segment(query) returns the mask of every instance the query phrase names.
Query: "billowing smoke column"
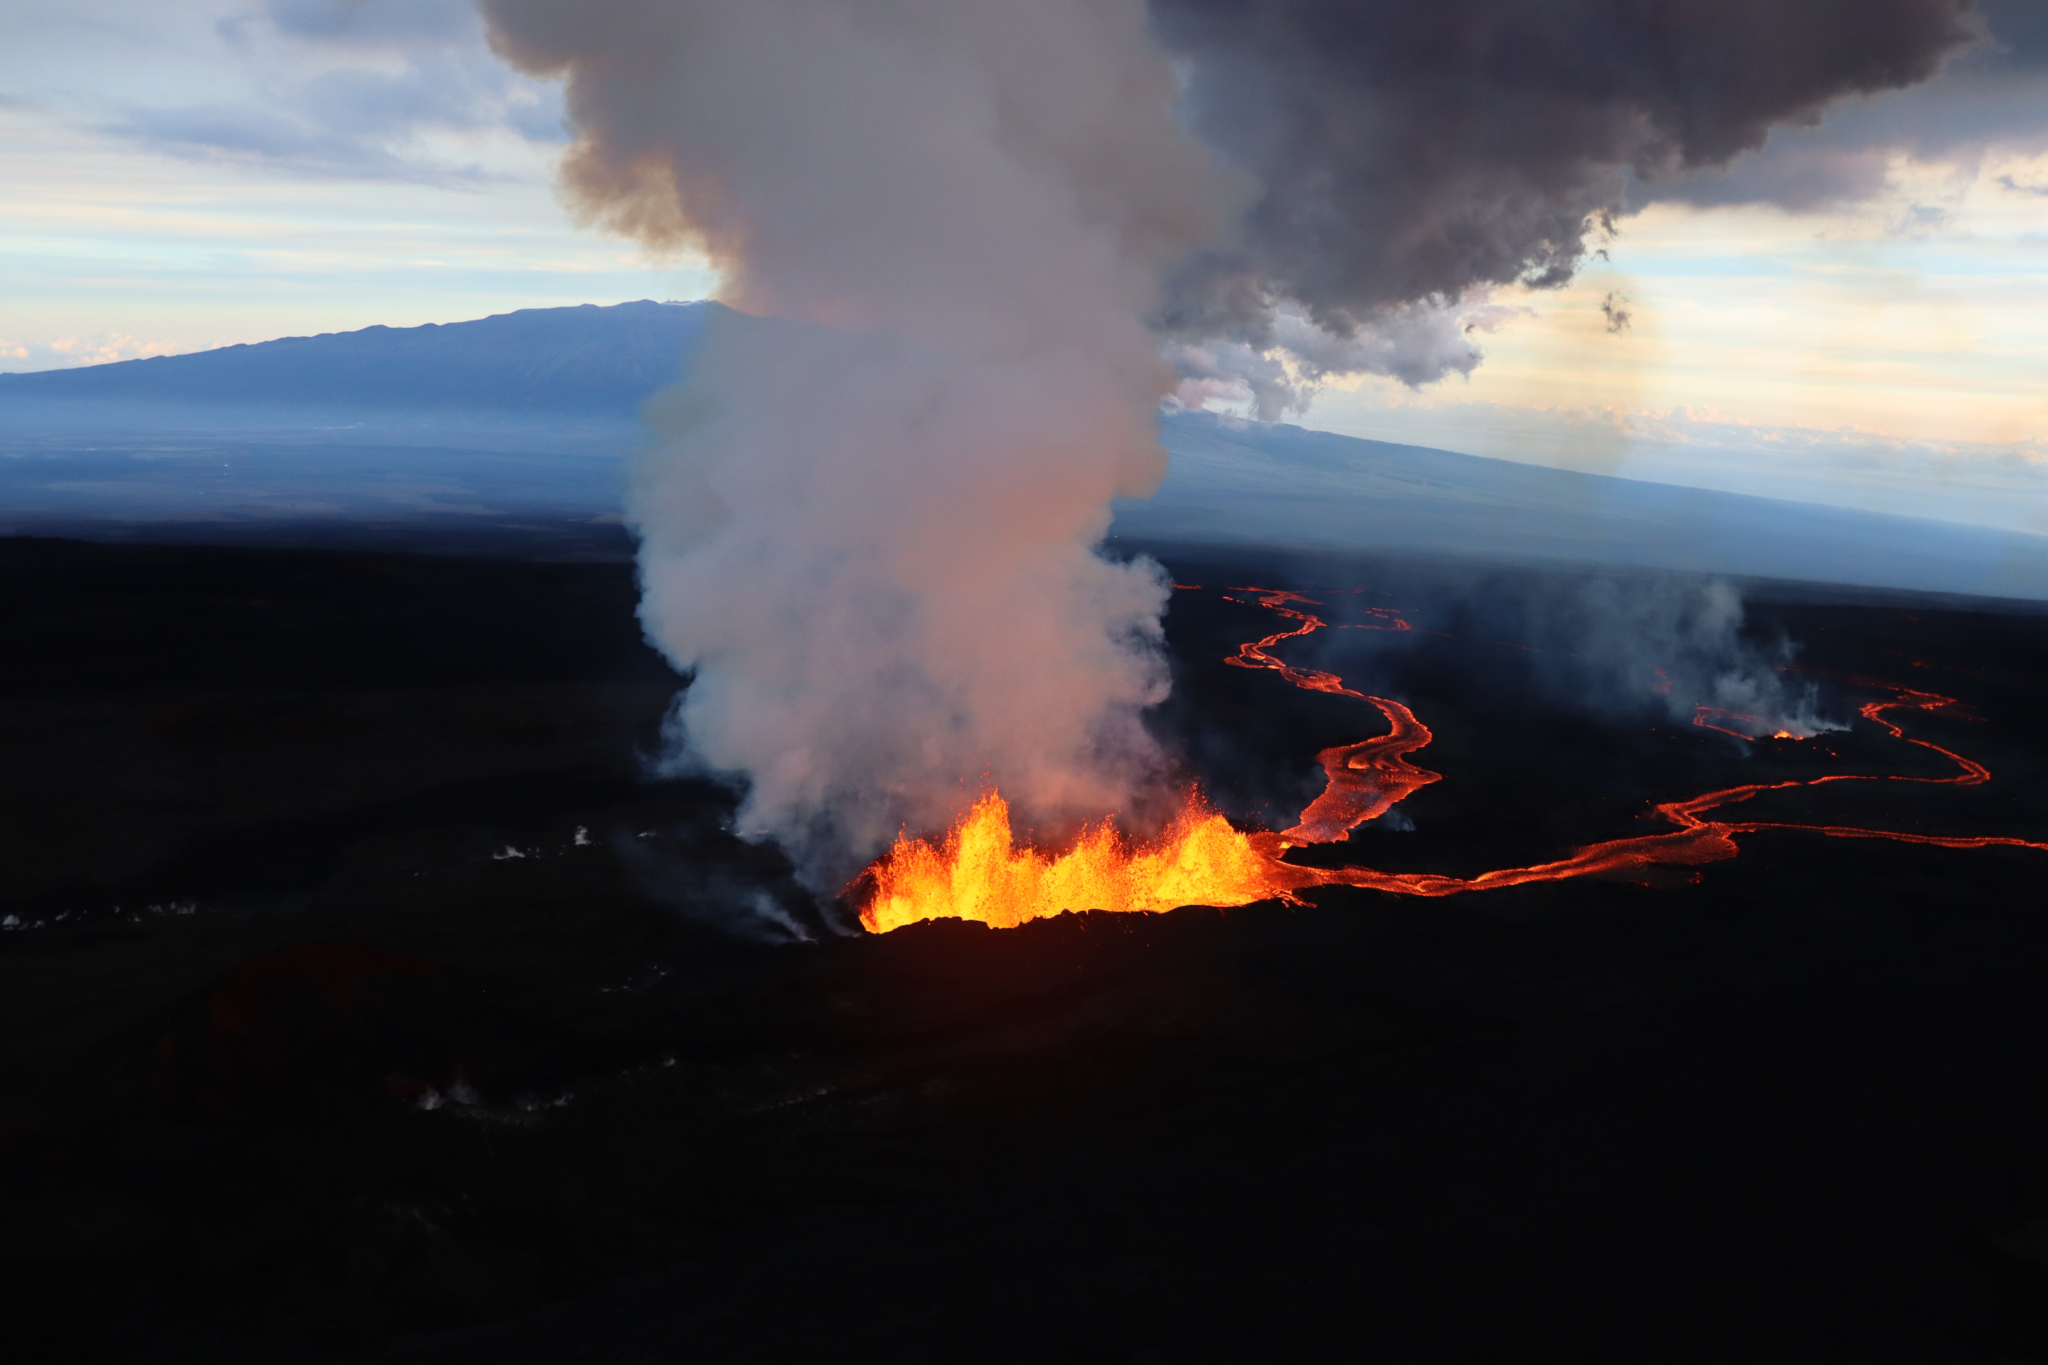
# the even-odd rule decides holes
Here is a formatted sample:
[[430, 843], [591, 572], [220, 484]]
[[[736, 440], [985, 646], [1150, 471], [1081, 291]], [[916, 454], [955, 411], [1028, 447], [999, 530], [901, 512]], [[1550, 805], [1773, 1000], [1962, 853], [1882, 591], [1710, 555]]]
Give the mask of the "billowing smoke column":
[[1145, 494], [1162, 474], [1155, 406], [1176, 382], [1161, 345], [1193, 385], [1245, 381], [1272, 417], [1327, 374], [1370, 370], [1420, 384], [1479, 363], [1471, 333], [1500, 321], [1483, 292], [1502, 283], [1560, 284], [1624, 205], [1629, 181], [1725, 163], [1843, 96], [1912, 84], [1973, 38], [1969, 0], [1158, 0], [884, 0], [480, 0], [497, 51], [526, 72], [563, 79], [575, 143], [563, 166], [564, 195], [583, 219], [660, 248], [702, 248], [727, 271], [726, 302], [688, 381], [653, 406], [659, 437], [639, 461], [632, 493], [650, 633], [695, 680], [679, 713], [677, 761], [747, 778], [742, 832], [779, 839], [814, 887], [830, 889], [902, 825], [940, 825], [992, 780], [1039, 830], [1131, 806], [1157, 778], [1158, 758], [1137, 717], [1165, 688], [1157, 653], [1164, 588], [1155, 568], [1099, 557], [1113, 495]]
[[576, 142], [562, 176], [571, 205], [588, 219], [657, 246], [701, 246], [728, 271], [724, 298], [745, 312], [715, 318], [690, 379], [651, 407], [659, 438], [638, 462], [629, 507], [642, 538], [643, 617], [652, 636], [694, 680], [678, 712], [679, 761], [747, 777], [741, 832], [779, 840], [813, 886], [830, 892], [902, 826], [942, 825], [993, 781], [1031, 823], [1054, 827], [1133, 807], [1161, 774], [1138, 713], [1166, 692], [1158, 645], [1166, 587], [1155, 565], [1113, 563], [1097, 555], [1113, 496], [1149, 493], [1163, 473], [1156, 408], [1175, 381], [1148, 326], [1164, 275], [1225, 222], [1238, 192], [1172, 119], [1177, 85], [1136, 0], [484, 0], [495, 47], [524, 71], [563, 77]]

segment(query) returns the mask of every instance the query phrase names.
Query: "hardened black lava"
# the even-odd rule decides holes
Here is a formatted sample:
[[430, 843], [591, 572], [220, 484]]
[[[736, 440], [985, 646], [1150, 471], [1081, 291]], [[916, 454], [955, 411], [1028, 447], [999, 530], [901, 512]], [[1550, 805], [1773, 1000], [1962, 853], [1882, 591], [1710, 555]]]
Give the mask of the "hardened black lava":
[[[1436, 900], [1324, 887], [1304, 906], [1053, 917], [1007, 931], [942, 921], [868, 937], [801, 895], [778, 856], [727, 834], [728, 791], [644, 775], [677, 681], [638, 640], [629, 566], [17, 541], [0, 545], [0, 769], [0, 1273], [10, 1358], [139, 1361], [1156, 1360], [1352, 1355], [1386, 1361], [2048, 1360], [2048, 924], [2041, 853], [1852, 841], [1760, 829], [1690, 882], [1570, 881]], [[1315, 562], [1156, 546], [1180, 582], [1367, 589], [1360, 603], [1407, 608], [1414, 639], [1331, 628], [1297, 660], [1405, 702], [1431, 729], [1428, 783], [1386, 818], [1298, 856], [1460, 876], [1557, 857], [1571, 844], [1643, 834], [1650, 802], [1817, 769], [1920, 762], [1871, 724], [1774, 748], [1561, 687], [1542, 654], [1571, 640], [1503, 630], [1502, 598], [1575, 592], [1570, 572], [1452, 563]], [[1859, 677], [1957, 697], [1969, 713], [1914, 715], [1910, 731], [1991, 769], [1973, 788], [1843, 783], [1788, 797], [1782, 819], [2041, 838], [2048, 825], [2048, 618], [2012, 605], [1751, 585], [1749, 634], [1800, 641], [1822, 711], [1854, 716]], [[1256, 601], [1180, 593], [1168, 622], [1177, 688], [1156, 726], [1227, 814], [1282, 828], [1321, 787], [1318, 751], [1358, 740], [1359, 705], [1220, 662], [1273, 619]]]

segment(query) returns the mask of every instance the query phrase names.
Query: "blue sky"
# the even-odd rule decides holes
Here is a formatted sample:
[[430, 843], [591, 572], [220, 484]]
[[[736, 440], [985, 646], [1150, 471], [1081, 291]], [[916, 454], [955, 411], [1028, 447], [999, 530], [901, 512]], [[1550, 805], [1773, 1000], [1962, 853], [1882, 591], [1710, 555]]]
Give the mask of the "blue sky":
[[[1565, 291], [1496, 291], [1507, 311], [1476, 374], [1417, 392], [1380, 378], [1325, 390], [1300, 420], [1311, 426], [1535, 462], [2048, 531], [2048, 40], [2025, 31], [2004, 52], [1977, 53], [1925, 88], [1836, 110], [1819, 129], [1789, 131], [1729, 174], [1644, 191], [1645, 207]], [[709, 295], [718, 281], [700, 261], [648, 261], [635, 246], [572, 227], [550, 188], [562, 137], [557, 90], [514, 74], [489, 52], [467, 0], [11, 0], [0, 27], [0, 370], [34, 370], [371, 325], [453, 321], [523, 307]], [[1798, 202], [1783, 186], [1817, 186], [1797, 211], [1754, 201]], [[1613, 332], [1600, 305], [1619, 301], [1631, 322]]]

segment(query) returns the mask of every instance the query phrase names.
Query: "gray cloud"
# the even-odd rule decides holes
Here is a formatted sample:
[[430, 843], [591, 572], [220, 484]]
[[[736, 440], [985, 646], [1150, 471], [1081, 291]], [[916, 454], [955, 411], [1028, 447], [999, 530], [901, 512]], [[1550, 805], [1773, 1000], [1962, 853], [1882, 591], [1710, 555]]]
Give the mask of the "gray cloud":
[[[135, 110], [99, 130], [162, 153], [196, 159], [254, 162], [304, 175], [449, 184], [487, 179], [481, 168], [426, 161], [394, 149], [383, 135], [357, 127], [331, 124], [294, 109], [245, 104]], [[404, 125], [400, 130], [409, 136], [415, 129]]]
[[[1841, 98], [1914, 85], [1982, 35], [1964, 0], [1523, 0], [1153, 0], [1155, 32], [1185, 62], [1185, 112], [1193, 127], [1261, 185], [1233, 243], [1205, 254], [1182, 273], [1161, 324], [1177, 337], [1225, 337], [1263, 351], [1275, 346], [1280, 305], [1292, 300], [1330, 337], [1395, 339], [1400, 309], [1429, 301], [1446, 306], [1475, 288], [1512, 283], [1559, 286], [1630, 204], [1631, 183], [1724, 166], [1764, 145], [1775, 127], [1811, 123]], [[1412, 383], [1468, 368], [1459, 360], [1433, 370], [1426, 352], [1389, 369]], [[1834, 170], [1841, 194], [1871, 184], [1871, 168], [1849, 161]]]
[[1813, 119], [1831, 101], [1854, 93], [1903, 87], [1932, 75], [1941, 57], [1974, 38], [1961, 19], [1967, 0], [1822, 0], [1795, 6], [1769, 1], [1459, 0], [1422, 7], [1394, 0], [1153, 0], [1158, 31], [1192, 62], [1186, 101], [1196, 128], [1264, 184], [1237, 252], [1213, 257], [1184, 304], [1198, 317], [1229, 309], [1247, 273], [1256, 291], [1298, 298], [1319, 321], [1346, 326], [1387, 306], [1457, 294], [1473, 284], [1560, 283], [1587, 249], [1588, 228], [1621, 209], [1625, 175], [1717, 165], [1762, 146], [1775, 124]]
[[1687, 174], [1638, 181], [1629, 188], [1631, 208], [1664, 198], [1699, 205], [1770, 204], [1799, 212], [1867, 202], [1890, 187], [1890, 166], [1895, 157], [1974, 163], [1997, 148], [2034, 152], [2048, 146], [2048, 6], [2033, 0], [1980, 0], [1977, 16], [1983, 38], [1922, 85], [1878, 98], [1841, 103], [1815, 126], [1778, 128], [1757, 155]]
[[176, 155], [284, 163], [317, 173], [360, 174], [379, 178], [398, 177], [405, 164], [386, 151], [290, 117], [280, 117], [279, 111], [248, 105], [213, 105], [134, 110], [118, 121], [103, 125], [100, 130], [160, 152]]
[[168, 155], [247, 162], [302, 175], [457, 184], [488, 179], [477, 166], [451, 163], [422, 153], [420, 139], [435, 132], [476, 133], [507, 127], [531, 142], [565, 142], [559, 90], [511, 74], [487, 52], [479, 18], [467, 0], [270, 0], [264, 10], [232, 17], [217, 26], [222, 40], [252, 63], [259, 80], [252, 98], [199, 105], [130, 108], [98, 129]]
[[404, 4], [385, 0], [268, 0], [263, 13], [279, 32], [300, 38], [383, 48], [458, 41], [474, 37], [476, 26], [470, 0], [407, 0]]
[[1619, 333], [1632, 327], [1633, 314], [1629, 306], [1632, 300], [1618, 291], [1610, 290], [1603, 299], [1600, 309], [1605, 318], [1605, 329], [1611, 333]]
[[1298, 306], [1286, 303], [1273, 312], [1270, 346], [1262, 348], [1227, 339], [1169, 341], [1164, 353], [1183, 379], [1174, 398], [1184, 408], [1197, 409], [1211, 397], [1245, 403], [1261, 422], [1307, 412], [1321, 385], [1334, 376], [1368, 373], [1392, 377], [1414, 388], [1454, 373], [1469, 374], [1484, 358], [1472, 333], [1493, 330], [1519, 310], [1490, 306], [1453, 307], [1423, 302], [1384, 310], [1371, 324], [1343, 337], [1318, 325]]
[[2012, 66], [2037, 69], [2048, 68], [2048, 7], [2035, 0], [1979, 0], [1978, 11], [1989, 30], [1994, 48], [2000, 60]]

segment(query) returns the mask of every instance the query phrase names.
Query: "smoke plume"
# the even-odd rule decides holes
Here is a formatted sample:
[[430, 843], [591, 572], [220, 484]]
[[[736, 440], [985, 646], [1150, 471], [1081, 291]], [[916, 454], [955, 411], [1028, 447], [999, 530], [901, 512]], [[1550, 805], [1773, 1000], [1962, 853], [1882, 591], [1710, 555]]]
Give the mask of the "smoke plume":
[[1671, 724], [1691, 724], [1702, 707], [1711, 709], [1723, 729], [1752, 736], [1782, 732], [1803, 738], [1846, 727], [1819, 715], [1817, 686], [1789, 671], [1799, 650], [1784, 634], [1756, 638], [1744, 630], [1746, 613], [1738, 588], [1723, 580], [1698, 581], [1655, 575], [1592, 578], [1573, 588], [1523, 600], [1519, 625], [1526, 637], [1551, 642], [1533, 661], [1539, 684], [1548, 695], [1596, 714], [1659, 710]]
[[1372, 370], [1418, 385], [1479, 363], [1472, 335], [1503, 316], [1485, 292], [1505, 283], [1560, 284], [1624, 206], [1627, 181], [1723, 164], [1844, 96], [1913, 84], [1973, 37], [1967, 0], [1158, 0], [839, 0], [480, 0], [495, 50], [527, 74], [562, 80], [571, 133], [561, 192], [580, 218], [659, 250], [704, 250], [724, 269], [730, 313], [712, 322], [690, 379], [649, 406], [657, 436], [637, 461], [632, 488], [649, 633], [694, 680], [674, 719], [674, 764], [745, 777], [741, 832], [782, 842], [813, 887], [830, 889], [901, 826], [943, 823], [990, 780], [1040, 829], [1133, 807], [1161, 766], [1138, 713], [1163, 695], [1160, 571], [1098, 554], [1112, 497], [1147, 494], [1163, 473], [1156, 406], [1177, 384], [1162, 337], [1187, 380], [1183, 400], [1227, 389], [1277, 417], [1331, 374]]
[[1138, 0], [577, 0], [483, 0], [495, 48], [522, 71], [562, 79], [575, 142], [562, 170], [565, 198], [581, 217], [659, 248], [702, 248], [726, 270], [725, 300], [744, 311], [714, 319], [690, 378], [649, 405], [657, 437], [636, 463], [629, 508], [642, 538], [643, 618], [653, 639], [694, 679], [674, 719], [674, 763], [746, 777], [740, 832], [781, 841], [813, 888], [832, 891], [900, 827], [942, 824], [992, 780], [1032, 824], [1058, 826], [1133, 806], [1160, 772], [1138, 713], [1165, 695], [1159, 624], [1167, 589], [1155, 564], [1111, 562], [1097, 553], [1114, 495], [1146, 495], [1164, 472], [1155, 415], [1175, 381], [1149, 328], [1163, 276], [1223, 225], [1241, 193], [1173, 120], [1177, 84]]

